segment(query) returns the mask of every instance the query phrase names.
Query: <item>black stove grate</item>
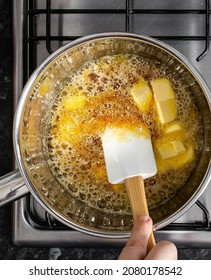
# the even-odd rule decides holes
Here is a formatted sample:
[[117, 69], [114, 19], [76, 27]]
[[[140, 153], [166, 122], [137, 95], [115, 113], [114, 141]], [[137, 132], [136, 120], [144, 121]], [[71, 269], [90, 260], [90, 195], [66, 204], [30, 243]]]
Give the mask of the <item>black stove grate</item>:
[[[121, 14], [125, 15], [125, 23], [124, 30], [127, 32], [133, 32], [133, 15], [137, 14], [141, 15], [142, 14], [170, 14], [205, 14], [204, 36], [189, 36], [191, 35], [183, 36], [158, 36], [154, 35], [153, 37], [160, 40], [205, 40], [205, 48], [201, 54], [195, 59], [199, 61], [205, 57], [209, 51], [210, 45], [210, 0], [205, 0], [205, 9], [175, 9], [171, 10], [165, 9], [137, 9], [133, 8], [135, 0], [125, 0], [125, 9], [56, 9], [52, 9], [52, 0], [46, 0], [46, 9], [36, 9], [36, 0], [32, 0], [27, 2], [25, 6], [26, 12], [27, 17], [25, 18], [26, 22], [24, 25], [30, 27], [25, 29], [25, 38], [28, 46], [25, 46], [24, 52], [25, 56], [24, 62], [28, 71], [28, 76], [33, 72], [36, 67], [36, 44], [40, 41], [46, 41], [46, 49], [50, 55], [53, 51], [52, 47], [51, 45], [52, 41], [71, 41], [81, 37], [77, 35], [71, 36], [51, 36], [51, 16], [54, 14], [70, 14], [68, 15], [77, 14]], [[36, 34], [36, 26], [37, 16], [42, 14], [46, 15], [46, 36], [40, 36]], [[26, 82], [28, 77], [24, 76]]]
[[[133, 32], [133, 15], [136, 14], [201, 14], [205, 15], [205, 36], [152, 36], [160, 40], [205, 40], [205, 48], [203, 52], [195, 60], [200, 61], [208, 53], [210, 46], [210, 0], [205, 0], [205, 9], [201, 10], [191, 9], [178, 10], [146, 9], [134, 9], [133, 6], [135, 0], [125, 0], [125, 9], [65, 9], [51, 9], [51, 0], [46, 0], [46, 9], [36, 9], [36, 1], [32, 0], [34, 1], [29, 1], [29, 7], [26, 14], [28, 15], [29, 28], [28, 32], [27, 39], [30, 45], [36, 44], [39, 41], [46, 41], [46, 49], [50, 55], [53, 51], [51, 46], [51, 42], [55, 40], [60, 41], [69, 41], [74, 40], [80, 37], [76, 34], [75, 36], [51, 36], [51, 14], [93, 14], [98, 13], [106, 14], [104, 13], [113, 14], [125, 14], [125, 32]], [[46, 36], [36, 36], [36, 16], [41, 14], [46, 14]]]
[[[24, 4], [25, 14], [24, 18], [23, 43], [23, 66], [24, 70], [23, 77], [24, 84], [37, 66], [37, 44], [41, 41], [45, 42], [47, 52], [50, 54], [53, 52], [52, 43], [54, 41], [62, 42], [75, 40], [81, 36], [77, 35], [77, 34], [69, 36], [51, 35], [51, 16], [55, 14], [70, 14], [68, 15], [77, 14], [121, 14], [125, 16], [124, 25], [124, 31], [129, 32], [133, 32], [134, 16], [136, 14], [141, 16], [143, 14], [170, 14], [201, 14], [205, 15], [204, 28], [204, 35], [198, 36], [183, 35], [173, 36], [157, 36], [155, 35], [151, 37], [161, 40], [179, 40], [190, 41], [188, 40], [197, 41], [195, 40], [205, 41], [205, 47], [201, 54], [196, 58], [197, 62], [204, 58], [208, 53], [210, 46], [210, 0], [205, 0], [205, 9], [176, 9], [172, 10], [168, 9], [135, 9], [134, 4], [135, 0], [125, 0], [125, 8], [117, 9], [52, 9], [52, 0], [46, 0], [46, 9], [37, 9], [37, 0], [27, 0]], [[33, 198], [27, 200], [28, 216], [28, 220], [32, 223], [34, 227], [59, 230], [57, 229], [71, 229], [69, 228], [54, 219], [51, 215], [46, 212], [45, 217], [45, 221], [40, 221], [33, 209]], [[167, 230], [178, 230], [182, 229], [193, 230], [206, 230], [211, 231], [210, 218], [209, 210], [198, 200], [196, 203], [203, 213], [204, 220], [203, 222], [189, 223], [174, 223], [166, 227]], [[37, 35], [37, 15], [46, 15], [46, 35], [44, 36]]]

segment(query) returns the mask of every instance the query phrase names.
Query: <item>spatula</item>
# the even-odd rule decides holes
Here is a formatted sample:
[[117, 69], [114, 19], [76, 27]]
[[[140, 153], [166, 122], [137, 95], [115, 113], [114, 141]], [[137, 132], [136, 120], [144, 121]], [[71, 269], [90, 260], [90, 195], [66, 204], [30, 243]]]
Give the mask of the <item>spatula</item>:
[[[141, 216], [145, 214], [149, 214], [148, 210], [143, 179], [150, 177], [156, 174], [157, 170], [150, 136], [146, 128], [139, 128], [117, 127], [107, 126], [102, 136], [101, 136], [103, 147], [108, 179], [111, 184], [116, 184], [125, 182], [126, 188], [130, 202], [133, 216], [134, 222]], [[149, 251], [155, 245], [155, 241], [153, 231], [149, 237], [147, 251]]]

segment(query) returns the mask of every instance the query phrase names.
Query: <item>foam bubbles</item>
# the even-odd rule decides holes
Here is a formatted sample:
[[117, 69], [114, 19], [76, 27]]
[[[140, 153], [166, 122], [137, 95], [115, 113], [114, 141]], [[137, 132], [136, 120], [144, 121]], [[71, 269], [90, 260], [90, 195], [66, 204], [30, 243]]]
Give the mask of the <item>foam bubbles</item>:
[[[58, 96], [56, 101], [52, 108], [52, 114], [49, 134], [45, 142], [49, 154], [48, 163], [55, 177], [65, 189], [80, 200], [85, 201], [87, 205], [109, 212], [131, 214], [130, 206], [124, 185], [118, 187], [117, 192], [112, 185], [108, 183], [101, 140], [100, 135], [105, 128], [106, 124], [120, 124], [129, 123], [133, 125], [141, 126], [143, 122], [147, 124], [151, 132], [153, 141], [158, 137], [162, 136], [162, 127], [156, 122], [157, 114], [153, 105], [148, 113], [142, 115], [134, 103], [130, 93], [131, 87], [142, 77], [149, 81], [155, 78], [164, 77], [164, 73], [159, 63], [155, 64], [146, 59], [131, 55], [105, 56], [96, 61], [90, 61], [71, 76], [64, 80], [62, 89]], [[145, 180], [149, 208], [154, 208], [171, 198], [186, 182], [196, 163], [192, 163], [179, 170], [172, 170]], [[175, 91], [178, 119], [183, 125], [187, 132], [186, 144], [191, 143], [195, 151], [199, 151], [201, 137], [200, 130], [200, 116], [192, 97], [185, 87], [169, 73], [169, 78]], [[68, 99], [71, 103], [71, 97], [75, 105], [66, 106]]]

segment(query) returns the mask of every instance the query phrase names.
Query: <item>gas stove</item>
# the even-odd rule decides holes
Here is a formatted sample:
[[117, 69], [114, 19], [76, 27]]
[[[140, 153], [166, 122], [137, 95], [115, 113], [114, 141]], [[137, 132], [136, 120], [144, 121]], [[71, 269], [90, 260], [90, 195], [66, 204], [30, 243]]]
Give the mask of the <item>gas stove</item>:
[[[113, 31], [123, 31], [151, 36], [167, 43], [185, 55], [198, 70], [211, 89], [211, 54], [209, 50], [210, 36], [210, 13], [209, 0], [192, 0], [184, 1], [174, 0], [170, 1], [164, 0], [118, 0], [114, 1], [82, 0], [45, 0], [13, 0], [14, 67], [14, 82], [13, 99], [15, 108], [25, 83], [37, 66], [50, 54], [66, 43], [82, 36], [95, 33]], [[14, 244], [21, 246], [45, 246], [92, 247], [121, 247], [127, 241], [124, 239], [119, 240], [93, 237], [67, 227], [56, 220], [37, 203], [30, 194], [13, 203], [12, 237]], [[176, 244], [178, 248], [211, 248], [211, 226], [210, 222], [211, 204], [211, 183], [199, 199], [185, 214], [168, 226], [155, 232], [156, 240], [170, 240]]]

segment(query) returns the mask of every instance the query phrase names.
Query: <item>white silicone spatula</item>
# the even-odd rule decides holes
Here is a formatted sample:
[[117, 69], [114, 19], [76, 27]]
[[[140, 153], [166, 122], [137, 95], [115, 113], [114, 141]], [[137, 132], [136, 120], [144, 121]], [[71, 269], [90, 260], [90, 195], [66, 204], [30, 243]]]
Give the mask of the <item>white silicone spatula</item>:
[[[146, 129], [137, 128], [136, 130], [123, 127], [110, 127], [108, 126], [102, 136], [101, 135], [108, 178], [108, 179], [111, 184], [116, 184], [125, 182], [126, 188], [130, 202], [134, 221], [135, 221], [141, 216], [145, 214], [149, 214], [146, 198], [144, 184], [144, 180], [143, 180], [156, 174], [157, 170], [150, 136]], [[155, 239], [152, 231], [148, 243], [148, 252], [155, 244]]]

